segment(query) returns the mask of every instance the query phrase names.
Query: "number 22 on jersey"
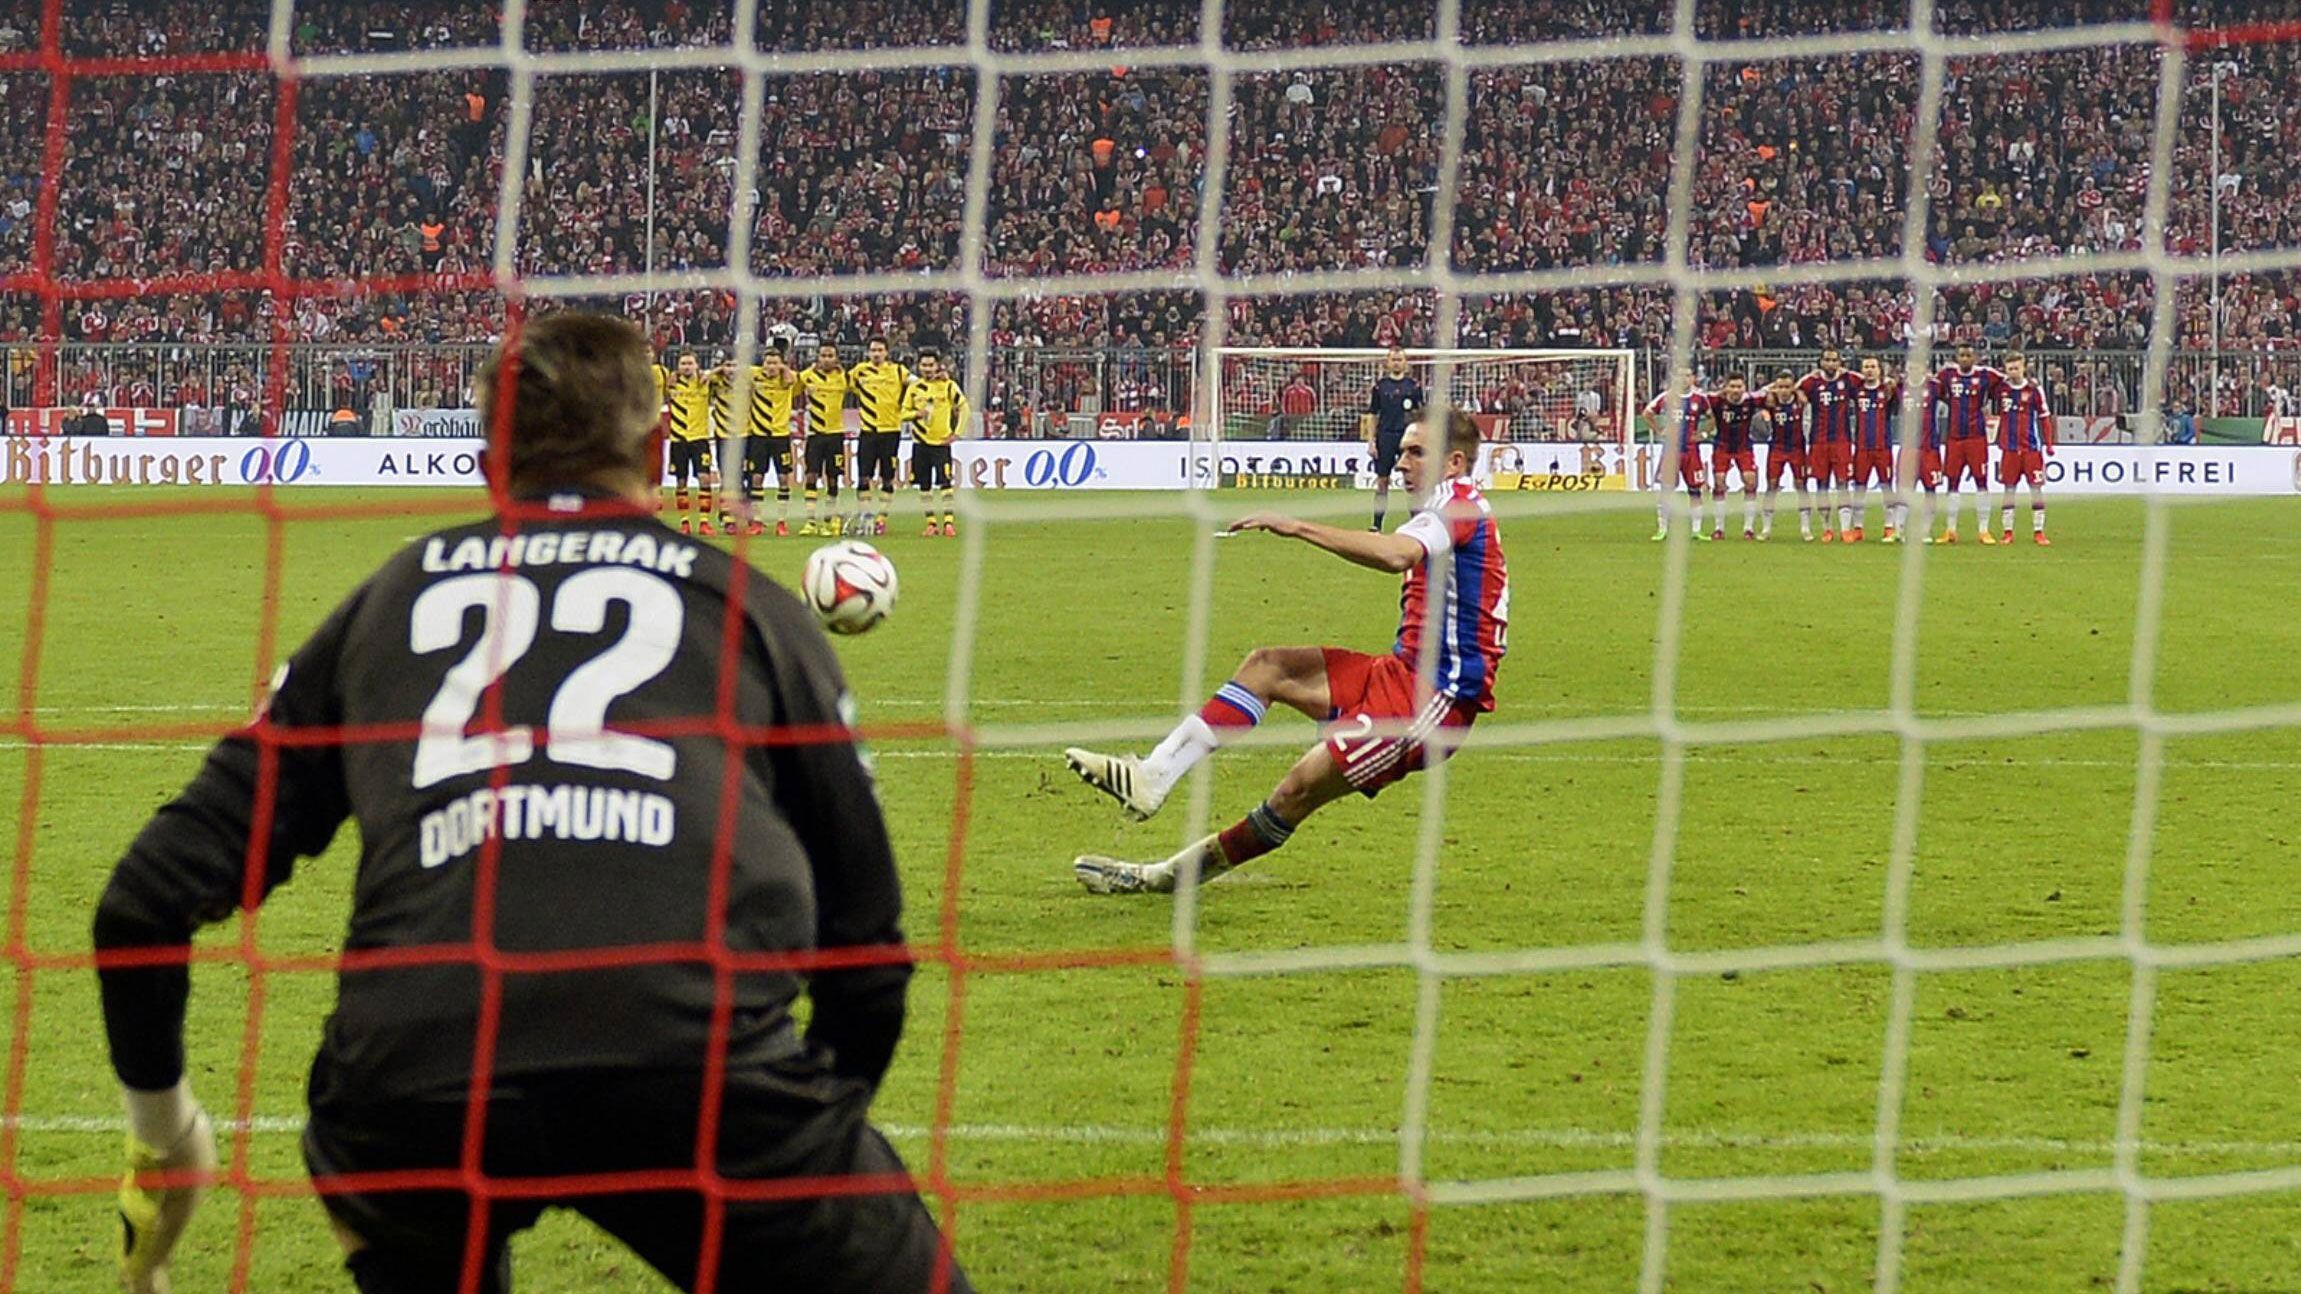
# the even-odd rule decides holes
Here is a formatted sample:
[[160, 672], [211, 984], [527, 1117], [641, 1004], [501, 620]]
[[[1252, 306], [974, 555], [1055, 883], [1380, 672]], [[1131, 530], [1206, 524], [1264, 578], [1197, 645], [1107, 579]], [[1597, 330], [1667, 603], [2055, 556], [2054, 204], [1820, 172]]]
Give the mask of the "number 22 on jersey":
[[[623, 566], [583, 570], [562, 582], [550, 608], [550, 628], [561, 633], [595, 634], [604, 630], [609, 603], [622, 602], [629, 609], [625, 630], [608, 648], [569, 673], [554, 694], [547, 715], [549, 757], [562, 764], [625, 772], [666, 781], [676, 772], [676, 753], [669, 743], [605, 730], [605, 714], [614, 701], [657, 677], [671, 662], [681, 639], [685, 604], [674, 586], [659, 577]], [[418, 790], [454, 777], [525, 762], [534, 755], [533, 729], [522, 724], [475, 736], [465, 734], [484, 693], [532, 648], [543, 621], [542, 596], [534, 581], [513, 573], [491, 572], [456, 576], [429, 587], [414, 601], [408, 645], [418, 656], [448, 650], [462, 640], [467, 613], [476, 607], [483, 615], [482, 629], [470, 651], [448, 671], [424, 712], [410, 780]]]

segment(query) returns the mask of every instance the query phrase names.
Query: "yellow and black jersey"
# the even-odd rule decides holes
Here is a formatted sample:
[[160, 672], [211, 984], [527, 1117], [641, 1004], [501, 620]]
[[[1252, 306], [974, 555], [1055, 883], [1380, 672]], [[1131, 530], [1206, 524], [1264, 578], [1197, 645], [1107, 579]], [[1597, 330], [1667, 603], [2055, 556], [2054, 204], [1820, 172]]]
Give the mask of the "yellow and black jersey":
[[712, 436], [720, 438], [739, 438], [749, 435], [748, 420], [738, 416], [737, 401], [740, 395], [740, 380], [738, 376], [714, 370], [707, 379], [710, 395], [709, 418]]
[[915, 380], [909, 388], [904, 404], [903, 420], [914, 426], [919, 442], [932, 445], [942, 445], [964, 436], [971, 406], [957, 382], [947, 377]]
[[660, 364], [654, 370], [658, 390], [669, 415], [667, 434], [670, 439], [684, 441], [705, 440], [710, 437], [709, 417], [710, 389], [708, 375], [700, 374], [695, 379], [681, 379]]
[[851, 387], [849, 371], [843, 368], [823, 369], [811, 366], [801, 371], [800, 375], [807, 419], [807, 435], [844, 434], [844, 424], [841, 414]]
[[850, 384], [856, 394], [863, 432], [900, 432], [902, 426], [905, 393], [915, 378], [903, 365], [893, 362], [875, 362], [866, 359], [848, 370]]
[[799, 376], [787, 368], [780, 379], [769, 379], [765, 367], [753, 367], [752, 376], [749, 428], [752, 435], [789, 437], [792, 433], [795, 408], [801, 389]]

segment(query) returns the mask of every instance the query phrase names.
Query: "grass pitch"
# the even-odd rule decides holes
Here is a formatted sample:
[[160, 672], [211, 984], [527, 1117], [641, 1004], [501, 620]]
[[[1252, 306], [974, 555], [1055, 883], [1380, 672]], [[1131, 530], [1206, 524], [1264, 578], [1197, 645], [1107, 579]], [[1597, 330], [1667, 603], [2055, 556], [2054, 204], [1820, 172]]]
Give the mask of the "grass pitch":
[[[1267, 536], [1217, 545], [1207, 642], [1192, 652], [1191, 557], [1202, 523], [1116, 515], [988, 526], [966, 713], [987, 739], [975, 760], [954, 933], [976, 955], [1166, 946], [1171, 905], [1085, 896], [1066, 865], [1081, 850], [1153, 856], [1253, 805], [1313, 731], [1291, 715], [1266, 725], [1290, 743], [1229, 752], [1154, 825], [1130, 827], [1061, 768], [1058, 747], [1092, 732], [1142, 746], [1257, 643], [1325, 641], [1379, 651], [1395, 627], [1394, 582]], [[60, 493], [32, 705], [43, 729], [109, 735], [40, 751], [38, 797], [0, 796], [0, 838], [30, 844], [9, 896], [31, 952], [79, 953], [105, 872], [146, 815], [194, 771], [202, 739], [243, 714], [256, 676], [267, 532], [255, 514], [113, 519], [85, 509], [154, 493]], [[961, 1184], [1048, 1184], [1161, 1174], [1181, 1032], [1183, 975], [1152, 967], [972, 972], [963, 981], [948, 1173]], [[1672, 950], [1704, 953], [1881, 936], [1905, 749], [1891, 734], [1812, 735], [1687, 749], [1662, 923]], [[1893, 1170], [1916, 1181], [2112, 1167], [2131, 968], [2107, 957], [1919, 975]], [[1921, 950], [2118, 935], [2143, 742], [2131, 727], [1932, 743], [1923, 750], [1906, 936]], [[1183, 1169], [1201, 1187], [1395, 1175], [1420, 984], [1411, 969], [1375, 968], [1216, 978], [1203, 988]], [[1871, 1171], [1893, 981], [1888, 966], [1859, 962], [1676, 980], [1659, 1167], [1673, 1179]], [[1645, 926], [1665, 751], [1651, 734], [1474, 747], [1450, 766], [1429, 931], [1440, 953], [1635, 943]], [[1428, 1176], [1470, 1182], [1633, 1167], [1654, 979], [1636, 966], [1442, 979], [1429, 1099]], [[1931, 718], [2123, 705], [2131, 698], [2146, 514], [2137, 502], [2060, 503], [2054, 550], [1935, 549], [1926, 556], [1913, 702]], [[1707, 545], [1688, 553], [1672, 709], [1697, 725], [1887, 707], [1902, 552], [1774, 543]], [[2301, 961], [2272, 958], [2161, 971], [2151, 1029], [2139, 1168], [2193, 1178], [2301, 1166], [2301, 1096], [2290, 1062]], [[1667, 559], [1640, 513], [1507, 516], [1515, 622], [1492, 725], [1650, 715]], [[2301, 734], [2290, 728], [2168, 739], [2148, 849], [2147, 938], [2172, 944], [2301, 933], [2301, 869], [2292, 812]], [[2151, 697], [2171, 713], [2301, 702], [2301, 504], [2264, 500], [2171, 509]], [[1426, 800], [1418, 781], [1319, 814], [1285, 849], [1203, 894], [1195, 934], [1204, 953], [1260, 953], [1405, 941]], [[1910, 1206], [1902, 1225], [1901, 1288], [1911, 1291], [2095, 1290], [2115, 1283], [2125, 1208], [2114, 1191]], [[1407, 1267], [1413, 1215], [1402, 1194], [1192, 1206], [1187, 1287], [1198, 1291], [1395, 1290]], [[1425, 1287], [1436, 1291], [1633, 1290], [1648, 1224], [1642, 1196], [1611, 1194], [1434, 1208], [1428, 1221]], [[984, 1290], [1166, 1290], [1179, 1208], [1161, 1195], [964, 1203], [955, 1224], [965, 1260]], [[1867, 1289], [1885, 1215], [1873, 1194], [1671, 1206], [1667, 1285], [1681, 1291]], [[28, 1033], [0, 1014], [24, 1060], [12, 1170], [25, 1180], [97, 1179], [118, 1170], [115, 1098], [86, 971], [36, 971]], [[944, 709], [962, 544], [913, 537], [913, 521], [883, 542], [903, 573], [904, 604], [886, 628], [840, 646], [871, 725], [931, 723]], [[2150, 1211], [2147, 1290], [2301, 1290], [2301, 1193], [2162, 1202]], [[938, 942], [959, 769], [949, 740], [879, 741], [883, 796], [906, 873], [913, 939]], [[325, 975], [267, 977], [248, 1164], [258, 1176], [294, 1179], [302, 1076], [333, 990]], [[453, 516], [413, 515], [288, 525], [277, 606], [282, 651], [400, 542]], [[109, 1197], [86, 1193], [25, 1202], [16, 1290], [111, 1290]], [[924, 1172], [952, 999], [950, 975], [930, 965], [918, 977], [910, 1031], [875, 1113]], [[249, 1288], [286, 1294], [350, 1288], [309, 1198], [257, 1200]], [[664, 1286], [578, 1222], [552, 1221], [517, 1243], [523, 1290], [625, 1294]], [[219, 1114], [233, 1109], [251, 1002], [246, 974], [210, 966], [196, 974], [190, 1041], [195, 1084]], [[345, 920], [351, 833], [263, 911], [256, 936], [270, 952], [331, 950]], [[31, 517], [0, 512], [0, 677], [20, 676], [37, 544]], [[178, 1262], [178, 1289], [224, 1288], [241, 1200], [219, 1191]], [[761, 568], [789, 581], [812, 544], [758, 540]], [[0, 785], [23, 786], [31, 751], [0, 738]], [[11, 1000], [27, 987], [20, 958], [0, 970]], [[309, 492], [296, 502], [417, 498]]]

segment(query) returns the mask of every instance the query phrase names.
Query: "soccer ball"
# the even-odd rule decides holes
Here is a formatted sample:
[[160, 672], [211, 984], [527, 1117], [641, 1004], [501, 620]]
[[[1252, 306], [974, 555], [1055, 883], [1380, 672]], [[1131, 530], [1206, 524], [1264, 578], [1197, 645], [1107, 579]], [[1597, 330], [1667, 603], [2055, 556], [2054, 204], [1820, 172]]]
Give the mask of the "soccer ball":
[[890, 613], [898, 597], [899, 581], [892, 562], [872, 546], [855, 540], [845, 540], [816, 549], [806, 561], [801, 592], [827, 629], [838, 634], [859, 634], [877, 625]]

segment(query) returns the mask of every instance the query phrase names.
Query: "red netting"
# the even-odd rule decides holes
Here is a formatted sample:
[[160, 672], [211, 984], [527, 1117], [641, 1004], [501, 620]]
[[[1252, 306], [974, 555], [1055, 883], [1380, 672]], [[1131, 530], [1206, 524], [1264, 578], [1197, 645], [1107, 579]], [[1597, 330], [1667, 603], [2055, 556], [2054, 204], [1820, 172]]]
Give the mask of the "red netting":
[[[1392, 1175], [1223, 1184], [1193, 1182], [1184, 1159], [1205, 982], [1198, 961], [1163, 945], [998, 954], [971, 953], [960, 941], [960, 893], [975, 792], [974, 744], [968, 728], [937, 723], [868, 728], [864, 738], [948, 740], [957, 755], [956, 797], [933, 936], [908, 947], [833, 948], [803, 953], [736, 953], [725, 946], [723, 926], [739, 760], [728, 760], [712, 874], [712, 923], [703, 941], [575, 953], [511, 953], [490, 941], [500, 838], [488, 834], [478, 853], [475, 937], [468, 943], [331, 956], [271, 954], [260, 942], [261, 843], [250, 849], [246, 910], [232, 946], [106, 956], [102, 964], [229, 963], [245, 969], [250, 991], [220, 1186], [237, 1198], [230, 1290], [249, 1289], [259, 1200], [321, 1192], [456, 1189], [484, 1202], [690, 1188], [708, 1199], [699, 1290], [713, 1291], [726, 1202], [882, 1192], [900, 1184], [880, 1176], [731, 1181], [714, 1170], [733, 979], [738, 972], [849, 967], [909, 958], [943, 967], [949, 976], [931, 1129], [918, 1185], [940, 1204], [946, 1236], [963, 1241], [962, 1206], [979, 1202], [1165, 1196], [1176, 1208], [1167, 1286], [1187, 1288], [1197, 1206], [1401, 1194], [1411, 1207], [1404, 1287], [1411, 1294], [1422, 1286], [1430, 1207], [1420, 1184]], [[489, 1177], [479, 1167], [488, 1109], [483, 1085], [474, 1082], [461, 1165], [447, 1170], [346, 1175], [316, 1181], [251, 1171], [259, 1058], [276, 975], [448, 964], [477, 966], [486, 986], [473, 1070], [489, 1073], [504, 974], [604, 969], [667, 962], [706, 962], [718, 977], [715, 1022], [692, 1168], [542, 1179]], [[43, 0], [36, 52], [0, 55], [0, 71], [47, 78], [31, 268], [0, 278], [0, 291], [37, 297], [42, 325], [38, 397], [53, 400], [64, 303], [170, 292], [254, 291], [271, 293], [263, 408], [283, 409], [295, 301], [344, 293], [500, 291], [516, 335], [523, 293], [518, 279], [465, 271], [351, 279], [295, 277], [283, 264], [299, 89], [297, 69], [253, 52], [139, 57], [67, 55], [63, 0]], [[955, 1180], [949, 1151], [973, 975], [1179, 965], [1184, 984], [1163, 1164], [1158, 1174], [983, 1182]], [[261, 267], [143, 278], [59, 274], [56, 243], [75, 82], [91, 77], [225, 74], [269, 73], [275, 89]], [[215, 736], [214, 725], [193, 721], [49, 727], [38, 716], [57, 528], [82, 518], [157, 519], [216, 513], [256, 515], [265, 526], [261, 615], [248, 678], [254, 699], [281, 655], [279, 609], [286, 532], [291, 525], [366, 517], [469, 514], [470, 501], [300, 502], [264, 481], [249, 498], [112, 499], [78, 506], [36, 480], [0, 508], [30, 516], [33, 533], [17, 703], [0, 732], [24, 750], [5, 956], [15, 979], [0, 1156], [7, 1205], [0, 1243], [0, 1291], [18, 1290], [27, 1200], [113, 1192], [115, 1177], [48, 1178], [24, 1172], [21, 1156], [36, 987], [44, 975], [88, 975], [100, 962], [92, 953], [33, 948], [26, 925], [46, 750], [124, 741]], [[412, 741], [417, 723], [288, 731], [260, 718], [251, 729], [264, 762], [252, 839], [267, 840], [281, 748]], [[752, 728], [732, 720], [736, 651], [724, 651], [717, 721], [622, 725], [637, 736], [717, 736], [733, 752], [764, 745], [849, 740], [847, 730]], [[2191, 48], [2301, 39], [2301, 23], [2268, 23], [2189, 33]], [[729, 649], [739, 640], [744, 565], [738, 562], [724, 632]], [[507, 533], [543, 513], [494, 497]], [[477, 1288], [481, 1257], [477, 1230], [464, 1262], [463, 1288]], [[486, 723], [501, 729], [500, 690], [489, 687]], [[2172, 0], [2154, 0], [2156, 22], [2172, 23]]]

